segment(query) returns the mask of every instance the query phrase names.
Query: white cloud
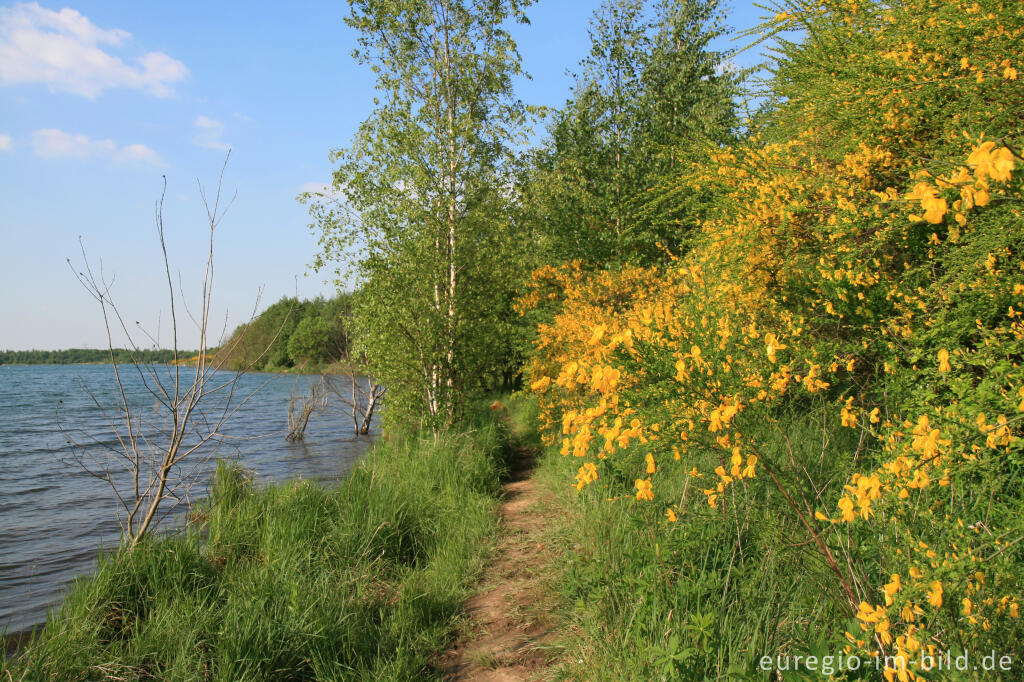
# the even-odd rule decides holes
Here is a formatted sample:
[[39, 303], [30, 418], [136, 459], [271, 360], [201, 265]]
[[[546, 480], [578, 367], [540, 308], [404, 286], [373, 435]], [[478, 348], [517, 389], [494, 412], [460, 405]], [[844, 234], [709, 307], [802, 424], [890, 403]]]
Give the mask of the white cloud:
[[194, 124], [197, 129], [197, 134], [194, 141], [199, 146], [219, 150], [226, 151], [230, 149], [230, 145], [226, 143], [221, 139], [223, 134], [224, 128], [223, 124], [219, 121], [203, 115], [200, 115], [195, 119]]
[[91, 140], [88, 136], [81, 134], [73, 135], [57, 129], [41, 129], [32, 132], [32, 145], [36, 155], [45, 158], [51, 158], [70, 157], [84, 159], [96, 156], [106, 156], [116, 152], [118, 146], [111, 140]]
[[331, 186], [324, 183], [312, 181], [304, 184], [299, 188], [298, 193], [301, 194], [307, 193], [314, 194], [327, 194], [331, 192]]
[[72, 134], [56, 129], [40, 129], [31, 133], [31, 143], [35, 154], [42, 158], [108, 159], [118, 163], [142, 162], [157, 166], [164, 165], [158, 154], [150, 148], [141, 144], [131, 144], [120, 148], [112, 139], [94, 140], [83, 134]]
[[164, 165], [158, 154], [152, 149], [142, 144], [137, 143], [128, 145], [120, 149], [114, 157], [115, 161], [122, 163], [135, 162], [137, 161], [156, 166]]
[[298, 195], [303, 195], [308, 193], [312, 198], [314, 202], [325, 202], [340, 201], [344, 199], [344, 194], [340, 189], [336, 190], [331, 184], [327, 184], [320, 182], [312, 181], [301, 185], [298, 189]]
[[12, 146], [12, 139], [10, 135], [4, 134], [0, 134], [0, 151], [9, 151]]
[[101, 29], [77, 11], [67, 8], [57, 11], [42, 8], [36, 3], [22, 3], [7, 7], [0, 7], [0, 85], [44, 83], [51, 92], [66, 92], [94, 99], [106, 89], [127, 88], [142, 90], [158, 97], [167, 97], [174, 93], [170, 86], [185, 79], [190, 72], [183, 63], [161, 52], [151, 52], [135, 58], [133, 66], [107, 51], [104, 47], [120, 47], [132, 38], [129, 33], [120, 29]]

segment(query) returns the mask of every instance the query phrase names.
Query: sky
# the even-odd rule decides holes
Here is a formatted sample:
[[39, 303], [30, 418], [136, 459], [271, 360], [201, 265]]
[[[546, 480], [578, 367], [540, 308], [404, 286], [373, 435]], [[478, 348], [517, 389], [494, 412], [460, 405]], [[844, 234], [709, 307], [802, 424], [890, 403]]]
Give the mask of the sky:
[[[215, 234], [214, 338], [285, 295], [332, 296], [337, 287], [308, 267], [318, 249], [305, 207], [295, 197], [331, 181], [330, 149], [346, 146], [373, 106], [373, 74], [351, 58], [357, 35], [344, 24], [346, 2], [197, 2], [181, 0], [171, 3], [127, 2], [0, 2], [0, 349], [103, 348], [107, 342], [99, 306], [76, 280], [84, 250], [93, 269], [114, 280], [112, 295], [131, 327], [137, 322], [164, 347], [170, 346], [167, 286], [153, 217], [166, 178], [163, 218], [173, 277], [191, 306], [198, 305], [208, 229], [199, 186], [212, 198], [229, 149], [221, 202], [234, 198]], [[515, 94], [528, 104], [562, 106], [573, 82], [569, 72], [589, 50], [588, 21], [600, 0], [540, 0], [527, 11], [531, 24], [512, 29], [530, 79], [517, 81]], [[764, 12], [745, 0], [737, 0], [729, 11], [732, 28], [755, 26]], [[185, 319], [178, 346], [195, 349], [199, 334]], [[750, 66], [759, 57], [753, 50], [733, 58], [738, 66]], [[723, 40], [715, 47], [728, 50], [743, 44]], [[154, 345], [140, 334], [139, 346]]]

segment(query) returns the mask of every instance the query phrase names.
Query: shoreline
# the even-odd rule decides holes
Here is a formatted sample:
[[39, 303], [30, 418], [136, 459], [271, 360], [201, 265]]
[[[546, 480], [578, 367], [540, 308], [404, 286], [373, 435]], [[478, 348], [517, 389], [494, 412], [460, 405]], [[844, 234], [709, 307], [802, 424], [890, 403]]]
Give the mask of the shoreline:
[[[69, 464], [72, 449], [60, 435], [58, 423], [106, 434], [106, 430], [81, 417], [94, 409], [78, 382], [105, 390], [114, 372], [91, 363], [77, 365], [25, 365], [7, 372], [0, 368], [5, 390], [0, 393], [0, 401], [15, 424], [34, 423], [31, 436], [10, 435], [0, 453], [0, 476], [9, 486], [0, 518], [12, 536], [0, 554], [6, 568], [0, 581], [0, 632], [4, 631], [5, 655], [23, 645], [31, 634], [44, 625], [47, 611], [60, 605], [65, 588], [77, 578], [95, 571], [97, 551], [117, 545], [118, 526], [112, 508], [117, 504], [107, 484]], [[345, 478], [380, 434], [376, 422], [370, 435], [354, 435], [350, 416], [337, 401], [312, 420], [303, 443], [286, 443], [285, 412], [290, 394], [307, 393], [319, 376], [276, 376], [272, 373], [253, 374], [239, 384], [260, 390], [236, 415], [219, 447], [205, 451], [203, 470], [214, 467], [214, 459], [225, 458], [257, 471], [260, 482], [276, 482], [298, 477], [330, 485]], [[145, 405], [146, 397], [133, 368], [121, 371], [130, 400]], [[38, 538], [28, 530], [56, 523], [53, 537]], [[194, 492], [205, 498], [209, 480], [205, 474], [196, 482]], [[56, 497], [42, 499], [32, 492], [46, 484]], [[161, 377], [174, 373], [169, 366], [154, 366], [153, 371]], [[54, 417], [56, 407], [66, 411]], [[39, 511], [45, 501], [47, 512]], [[66, 464], [53, 465], [59, 459]]]
[[30, 640], [40, 626], [28, 629], [0, 635], [0, 639], [2, 639], [5, 659], [10, 659]]
[[[253, 370], [242, 370], [223, 368], [219, 371], [243, 372], [247, 374], [264, 374], [310, 376], [324, 375], [337, 376], [349, 376], [349, 367], [339, 363], [333, 363], [318, 369], [296, 368], [284, 368]], [[95, 362], [39, 363], [0, 363], [0, 367], [52, 367], [97, 366], [111, 365], [115, 364], [108, 361], [97, 361]], [[171, 363], [144, 362], [140, 364], [175, 366]], [[193, 367], [195, 364], [178, 363], [182, 367]], [[128, 362], [119, 362], [117, 366], [123, 366], [132, 363]], [[360, 378], [366, 374], [357, 373]]]
[[[220, 466], [203, 519], [205, 530], [152, 539], [114, 560], [101, 561], [96, 575], [76, 583], [57, 616], [42, 627], [4, 635], [5, 657], [0, 673], [11, 672], [14, 679], [63, 679], [85, 673], [99, 661], [141, 673], [166, 664], [187, 675], [216, 666], [224, 679], [266, 679], [271, 671], [292, 670], [298, 676], [329, 677], [340, 669], [361, 671], [371, 680], [386, 673], [410, 680], [429, 668], [434, 656], [450, 642], [465, 599], [472, 593], [488, 553], [512, 439], [498, 415], [481, 405], [461, 426], [437, 439], [408, 433], [376, 444], [340, 484], [328, 486], [300, 479], [258, 485], [233, 466]], [[265, 638], [269, 622], [277, 631], [290, 633], [269, 646]], [[219, 623], [232, 622], [232, 636], [225, 636]], [[382, 641], [389, 652], [381, 657]]]

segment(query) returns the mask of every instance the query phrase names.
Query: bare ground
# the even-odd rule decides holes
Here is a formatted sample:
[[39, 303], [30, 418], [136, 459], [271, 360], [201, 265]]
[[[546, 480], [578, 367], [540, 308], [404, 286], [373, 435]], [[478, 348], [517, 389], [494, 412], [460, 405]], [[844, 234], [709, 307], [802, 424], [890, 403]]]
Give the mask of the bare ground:
[[494, 556], [484, 572], [479, 590], [465, 605], [468, 619], [457, 642], [441, 657], [438, 667], [445, 679], [454, 681], [469, 680], [488, 682], [499, 682], [543, 679], [554, 656], [552, 641], [555, 624], [549, 616], [553, 598], [543, 583], [551, 557], [543, 532], [546, 521], [545, 507], [540, 485], [533, 479], [534, 452], [521, 449], [515, 456], [508, 481], [503, 487], [503, 502], [499, 510], [501, 522]]

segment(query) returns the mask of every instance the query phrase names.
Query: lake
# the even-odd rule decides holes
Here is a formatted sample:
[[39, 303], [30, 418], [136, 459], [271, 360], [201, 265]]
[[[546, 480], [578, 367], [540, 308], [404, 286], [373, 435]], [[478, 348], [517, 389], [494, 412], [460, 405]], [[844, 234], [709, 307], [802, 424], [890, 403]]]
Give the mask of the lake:
[[[116, 407], [117, 392], [111, 365], [49, 365], [45, 366], [0, 366], [0, 629], [13, 633], [44, 623], [47, 608], [59, 604], [70, 581], [94, 567], [98, 550], [118, 545], [117, 501], [108, 483], [85, 472], [73, 461], [75, 453], [57, 423], [80, 441], [116, 447], [112, 432], [90, 394], [103, 406]], [[233, 405], [250, 396], [231, 417], [218, 444], [207, 444], [191, 461], [200, 463], [190, 501], [204, 497], [216, 459], [229, 459], [255, 471], [259, 482], [294, 478], [335, 480], [343, 476], [367, 448], [373, 437], [353, 435], [351, 418], [334, 399], [325, 414], [313, 414], [303, 442], [286, 443], [289, 395], [304, 393], [317, 377], [253, 373], [238, 378]], [[133, 367], [121, 367], [121, 377], [129, 402], [153, 417], [154, 399]], [[207, 404], [212, 408], [223, 404], [223, 398], [214, 395]], [[182, 521], [179, 512], [163, 524], [169, 527]], [[165, 375], [173, 368], [158, 367]]]

